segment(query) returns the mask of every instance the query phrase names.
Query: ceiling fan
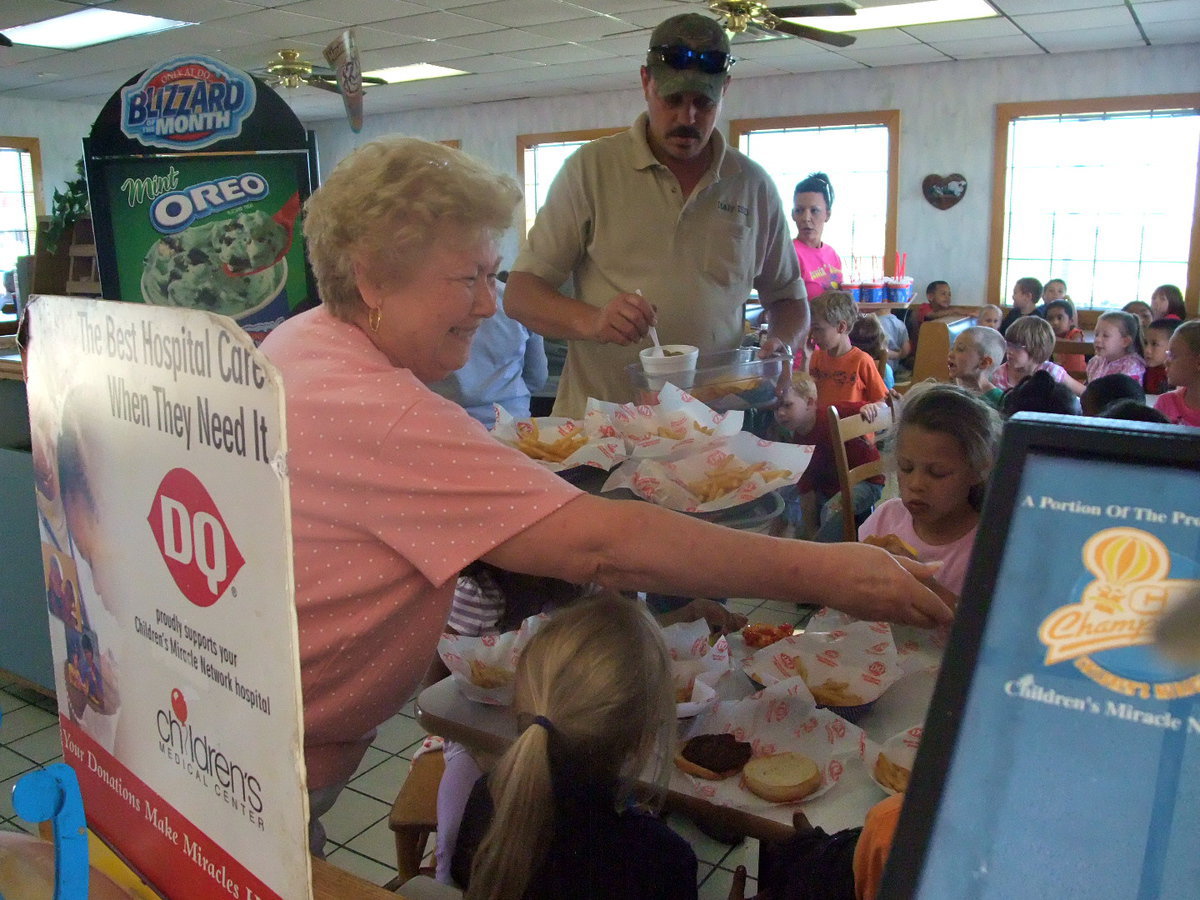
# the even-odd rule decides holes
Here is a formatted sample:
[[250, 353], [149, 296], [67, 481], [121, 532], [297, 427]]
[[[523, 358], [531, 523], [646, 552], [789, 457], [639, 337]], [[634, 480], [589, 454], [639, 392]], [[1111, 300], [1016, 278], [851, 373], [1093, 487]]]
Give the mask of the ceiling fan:
[[750, 31], [804, 38], [838, 47], [845, 47], [854, 43], [856, 38], [852, 35], [828, 31], [811, 26], [791, 22], [786, 19], [828, 16], [851, 16], [856, 14], [857, 4], [843, 2], [815, 3], [785, 6], [770, 6], [757, 0], [708, 0], [708, 9], [717, 15], [718, 20], [730, 35], [738, 35]]
[[[281, 49], [264, 67], [251, 70], [252, 74], [262, 79], [272, 86], [292, 89], [305, 85], [340, 94], [337, 72], [332, 68], [311, 63], [301, 57], [301, 51], [294, 49]], [[385, 79], [361, 75], [362, 84], [387, 84]]]

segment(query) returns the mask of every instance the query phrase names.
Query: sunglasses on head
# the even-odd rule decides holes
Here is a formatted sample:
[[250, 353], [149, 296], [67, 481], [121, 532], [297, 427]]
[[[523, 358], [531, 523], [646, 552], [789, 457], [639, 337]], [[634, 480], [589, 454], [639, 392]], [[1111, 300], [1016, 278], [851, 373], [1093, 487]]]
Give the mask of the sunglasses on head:
[[658, 45], [650, 48], [651, 52], [656, 53], [660, 59], [670, 67], [677, 70], [696, 68], [707, 74], [722, 74], [727, 72], [734, 61], [729, 53], [719, 50], [696, 50], [684, 45]]

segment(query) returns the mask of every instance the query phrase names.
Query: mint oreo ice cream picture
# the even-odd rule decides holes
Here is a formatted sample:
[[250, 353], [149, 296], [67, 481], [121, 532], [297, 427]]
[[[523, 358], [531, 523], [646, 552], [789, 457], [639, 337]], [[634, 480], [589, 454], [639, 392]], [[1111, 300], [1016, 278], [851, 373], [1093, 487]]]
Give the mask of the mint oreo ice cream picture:
[[245, 273], [264, 268], [274, 262], [284, 250], [288, 237], [287, 230], [270, 216], [260, 210], [252, 210], [215, 224], [213, 238], [219, 257], [229, 270], [236, 273]]
[[[238, 318], [262, 306], [276, 297], [286, 282], [287, 259], [270, 264], [283, 250], [286, 240], [286, 230], [263, 212], [247, 211], [227, 219], [200, 222], [174, 234], [166, 235], [150, 247], [145, 257], [141, 286], [143, 298], [148, 303], [202, 309]], [[251, 271], [268, 265], [263, 271], [244, 276], [228, 274], [226, 264], [233, 271]]]

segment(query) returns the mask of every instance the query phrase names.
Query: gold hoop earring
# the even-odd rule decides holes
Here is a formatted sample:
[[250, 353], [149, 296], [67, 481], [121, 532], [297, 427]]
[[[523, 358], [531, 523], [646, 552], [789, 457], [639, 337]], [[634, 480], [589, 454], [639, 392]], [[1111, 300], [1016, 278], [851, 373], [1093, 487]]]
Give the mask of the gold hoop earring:
[[378, 334], [380, 327], [382, 316], [381, 308], [370, 308], [368, 314], [368, 325], [372, 334]]

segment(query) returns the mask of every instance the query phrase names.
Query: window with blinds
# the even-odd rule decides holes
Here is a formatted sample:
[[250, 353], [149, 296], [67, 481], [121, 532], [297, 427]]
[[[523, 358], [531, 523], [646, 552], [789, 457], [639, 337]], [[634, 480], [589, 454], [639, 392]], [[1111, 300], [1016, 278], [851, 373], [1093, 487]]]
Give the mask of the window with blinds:
[[1074, 109], [1060, 113], [1011, 109], [1006, 121], [998, 122], [998, 133], [1006, 136], [1002, 172], [1003, 224], [999, 239], [999, 281], [994, 286], [1004, 298], [1019, 277], [1063, 278], [1071, 298], [1080, 307], [1118, 308], [1135, 299], [1149, 301], [1155, 287], [1167, 283], [1185, 287], [1190, 263], [1195, 266], [1197, 173], [1200, 150], [1200, 107], [1120, 108], [1120, 100], [1097, 102], [1107, 108], [1089, 111], [1078, 101]]
[[0, 270], [8, 271], [14, 268], [17, 257], [33, 254], [39, 205], [40, 173], [39, 144], [36, 138], [0, 137]]

